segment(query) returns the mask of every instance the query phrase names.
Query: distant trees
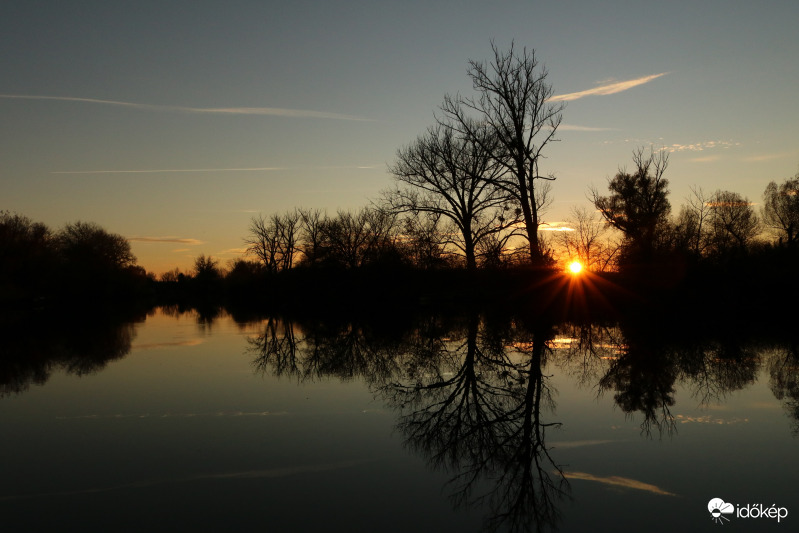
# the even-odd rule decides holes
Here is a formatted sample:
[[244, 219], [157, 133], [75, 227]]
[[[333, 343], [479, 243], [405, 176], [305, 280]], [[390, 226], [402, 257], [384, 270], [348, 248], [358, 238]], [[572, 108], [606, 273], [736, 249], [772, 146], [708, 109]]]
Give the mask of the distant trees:
[[799, 173], [779, 185], [773, 181], [768, 184], [764, 192], [764, 204], [761, 211], [763, 223], [766, 227], [776, 234], [780, 242], [793, 247], [799, 240]]
[[668, 165], [668, 154], [663, 151], [657, 152], [651, 151], [647, 155], [642, 147], [633, 153], [634, 171], [628, 172], [623, 167], [608, 184], [610, 195], [602, 196], [595, 189], [591, 192], [594, 205], [611, 226], [621, 231], [624, 236], [624, 241], [620, 261], [622, 265], [649, 263], [653, 260], [659, 241], [667, 232], [671, 207], [668, 197], [668, 181], [663, 175]]
[[266, 272], [273, 273], [289, 270], [300, 264], [307, 266], [323, 265], [356, 268], [383, 260], [392, 255], [396, 257], [398, 240], [396, 216], [388, 211], [379, 208], [367, 207], [356, 212], [340, 211], [332, 218], [320, 211], [297, 210], [281, 215], [273, 215], [267, 219], [261, 216], [252, 219], [249, 235], [245, 239], [247, 254], [255, 256]]
[[537, 234], [541, 223], [541, 202], [539, 196], [541, 180], [554, 180], [554, 176], [542, 176], [538, 168], [543, 151], [550, 142], [556, 141], [556, 133], [562, 119], [563, 104], [552, 101], [553, 89], [547, 82], [547, 71], [538, 61], [533, 50], [516, 50], [512, 42], [509, 51], [503, 52], [492, 42], [493, 59], [490, 63], [469, 61], [468, 73], [478, 97], [446, 96], [441, 109], [459, 134], [484, 148], [505, 172], [490, 177], [490, 181], [499, 188], [520, 212], [532, 262], [540, 265], [545, 257]]
[[196, 280], [203, 282], [212, 282], [221, 279], [221, 273], [218, 261], [209, 256], [202, 254], [194, 260], [194, 276]]

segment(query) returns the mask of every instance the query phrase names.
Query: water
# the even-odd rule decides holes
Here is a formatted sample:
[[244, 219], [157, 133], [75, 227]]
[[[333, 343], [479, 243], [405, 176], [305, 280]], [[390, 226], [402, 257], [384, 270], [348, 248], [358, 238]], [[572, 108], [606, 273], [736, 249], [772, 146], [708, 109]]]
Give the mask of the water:
[[2, 369], [0, 503], [4, 531], [443, 531], [521, 530], [708, 531], [719, 526], [707, 506], [712, 497], [732, 503], [734, 510], [753, 504], [786, 509], [787, 518], [744, 518], [733, 513], [715, 519], [740, 530], [793, 530], [799, 517], [797, 434], [799, 410], [799, 355], [790, 340], [728, 335], [682, 336], [670, 331], [615, 324], [570, 325], [477, 316], [286, 321], [265, 317], [236, 317], [159, 309], [133, 322], [88, 321], [84, 328], [36, 326], [38, 330], [4, 339]]

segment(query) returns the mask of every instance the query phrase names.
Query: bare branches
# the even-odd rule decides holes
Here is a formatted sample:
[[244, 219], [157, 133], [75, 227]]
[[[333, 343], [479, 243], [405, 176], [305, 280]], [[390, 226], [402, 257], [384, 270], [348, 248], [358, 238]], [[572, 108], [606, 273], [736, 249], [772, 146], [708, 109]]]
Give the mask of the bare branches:
[[538, 240], [538, 229], [541, 222], [536, 199], [536, 179], [554, 179], [540, 175], [539, 165], [543, 150], [549, 143], [557, 140], [556, 133], [561, 121], [564, 104], [550, 102], [553, 92], [551, 85], [546, 82], [547, 71], [536, 59], [534, 50], [515, 50], [513, 43], [507, 52], [503, 52], [492, 42], [493, 62], [469, 61], [468, 73], [478, 97], [446, 96], [441, 108], [458, 133], [480, 144], [487, 142], [479, 136], [479, 129], [488, 130], [498, 145], [487, 149], [496, 163], [504, 169], [503, 173], [492, 178], [492, 183], [520, 208], [530, 246], [531, 259], [537, 263], [542, 255]]
[[385, 195], [385, 199], [394, 212], [427, 213], [446, 218], [456, 227], [459, 238], [454, 241], [455, 245], [464, 252], [468, 269], [476, 268], [476, 249], [487, 236], [500, 232], [513, 223], [505, 215], [507, 198], [494, 183], [504, 169], [496, 161], [494, 154], [499, 148], [498, 140], [485, 128], [474, 124], [470, 125], [473, 136], [468, 136], [458, 132], [451, 124], [439, 124], [432, 127], [414, 142], [397, 151], [396, 162], [388, 168], [399, 184], [403, 184]]

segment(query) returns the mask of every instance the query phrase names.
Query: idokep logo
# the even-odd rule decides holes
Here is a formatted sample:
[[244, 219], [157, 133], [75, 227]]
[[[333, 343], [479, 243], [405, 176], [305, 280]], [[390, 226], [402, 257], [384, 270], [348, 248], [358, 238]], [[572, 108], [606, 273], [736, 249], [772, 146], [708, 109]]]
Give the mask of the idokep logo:
[[789, 515], [786, 507], [778, 507], [774, 504], [768, 506], [761, 504], [749, 504], [736, 506], [731, 503], [728, 503], [719, 498], [713, 498], [708, 503], [708, 510], [711, 514], [711, 518], [715, 523], [722, 524], [730, 521], [730, 517], [741, 518], [745, 519], [752, 518], [766, 518], [777, 519], [778, 523]]
[[723, 515], [733, 514], [735, 510], [734, 505], [726, 502], [719, 498], [713, 498], [708, 503], [708, 510], [711, 514], [713, 522], [723, 524], [726, 520], [728, 523], [730, 519]]

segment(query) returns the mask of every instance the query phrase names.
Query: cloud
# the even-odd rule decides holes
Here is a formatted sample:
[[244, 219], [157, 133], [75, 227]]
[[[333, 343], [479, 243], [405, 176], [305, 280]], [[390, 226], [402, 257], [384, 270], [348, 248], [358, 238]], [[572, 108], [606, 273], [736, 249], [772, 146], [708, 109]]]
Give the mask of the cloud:
[[216, 255], [241, 255], [246, 253], [247, 252], [247, 248], [228, 248], [230, 249], [223, 250], [216, 253]]
[[615, 128], [597, 127], [583, 126], [577, 125], [563, 124], [558, 125], [558, 130], [567, 131], [597, 132], [604, 131], [613, 131]]
[[177, 243], [191, 245], [197, 245], [204, 244], [204, 242], [197, 239], [189, 238], [167, 237], [130, 237], [126, 240], [130, 241], [141, 242], [166, 243]]
[[608, 83], [595, 88], [577, 92], [553, 96], [548, 100], [553, 102], [578, 100], [587, 96], [602, 95], [609, 95], [619, 93], [647, 83], [669, 73], [665, 72], [619, 82]]
[[733, 147], [737, 147], [741, 146], [741, 143], [736, 141], [706, 141], [689, 144], [681, 144], [677, 143], [660, 148], [671, 153], [688, 151], [691, 152], [696, 152], [718, 148], [723, 148], [727, 149]]
[[543, 222], [539, 228], [539, 231], [547, 231], [568, 232], [575, 231], [574, 228], [570, 227], [568, 222], [556, 221], [554, 222], [544, 223]]
[[596, 476], [592, 474], [581, 472], [565, 472], [564, 476], [569, 479], [577, 479], [597, 482], [613, 486], [644, 491], [667, 496], [675, 496], [675, 494], [667, 491], [657, 486], [632, 479], [616, 476]]
[[116, 174], [129, 173], [136, 174], [159, 173], [179, 173], [202, 172], [224, 172], [247, 171], [260, 171], [287, 170], [283, 167], [252, 167], [248, 168], [203, 168], [181, 169], [154, 169], [132, 170], [100, 170], [56, 171], [51, 172], [51, 174]]
[[742, 161], [747, 162], [758, 162], [769, 161], [789, 157], [793, 157], [796, 152], [784, 152], [780, 153], [763, 154], [756, 155], [743, 158]]
[[699, 163], [705, 163], [714, 162], [719, 160], [721, 156], [717, 155], [713, 155], [709, 156], [692, 158], [688, 161]]
[[180, 173], [215, 172], [242, 172], [265, 171], [294, 170], [319, 170], [342, 169], [374, 169], [378, 166], [366, 166], [354, 165], [352, 166], [315, 166], [283, 167], [239, 167], [217, 168], [195, 168], [173, 169], [149, 169], [87, 170], [53, 171], [49, 173], [54, 174], [80, 174], [84, 175], [95, 174], [135, 174]]
[[268, 107], [244, 107], [210, 108], [148, 104], [91, 98], [56, 96], [9, 94], [0, 94], [0, 98], [13, 99], [44, 100], [64, 101], [119, 106], [150, 111], [157, 111], [178, 112], [196, 114], [251, 115], [249, 116], [274, 116], [294, 118], [308, 118], [359, 121], [374, 121], [370, 119], [352, 115], [312, 110]]

